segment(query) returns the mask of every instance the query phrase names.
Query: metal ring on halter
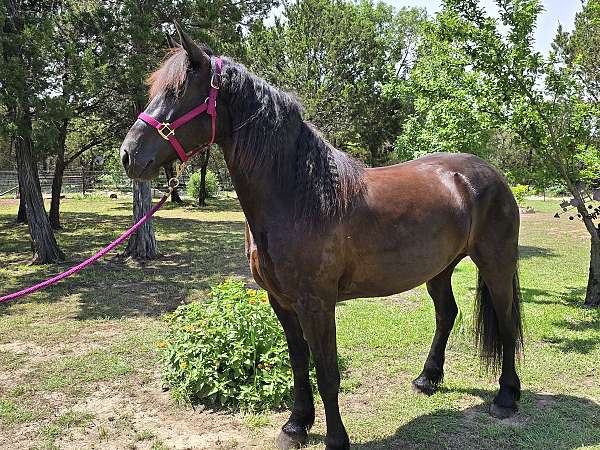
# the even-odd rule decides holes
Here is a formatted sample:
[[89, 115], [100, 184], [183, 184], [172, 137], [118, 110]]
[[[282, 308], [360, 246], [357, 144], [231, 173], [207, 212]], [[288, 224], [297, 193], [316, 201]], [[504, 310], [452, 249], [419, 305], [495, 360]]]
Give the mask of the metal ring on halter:
[[180, 182], [178, 178], [174, 177], [174, 178], [169, 179], [168, 184], [169, 189], [173, 190], [177, 188], [180, 184]]
[[[212, 76], [211, 77], [210, 86], [215, 89], [218, 90], [220, 89], [220, 85], [218, 85], [215, 84], [216, 72], [213, 72]], [[220, 80], [221, 76], [219, 74], [219, 84], [220, 84]]]

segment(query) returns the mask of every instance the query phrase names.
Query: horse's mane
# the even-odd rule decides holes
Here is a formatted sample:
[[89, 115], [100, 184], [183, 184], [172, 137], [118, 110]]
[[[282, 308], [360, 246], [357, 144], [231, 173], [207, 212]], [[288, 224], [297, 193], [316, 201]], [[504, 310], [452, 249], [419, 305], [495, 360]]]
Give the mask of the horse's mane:
[[[235, 144], [233, 156], [238, 168], [249, 177], [268, 177], [279, 183], [294, 183], [296, 219], [316, 227], [340, 218], [365, 196], [364, 166], [346, 154], [336, 149], [326, 141], [314, 127], [302, 119], [302, 108], [299, 102], [292, 94], [276, 89], [264, 80], [252, 74], [242, 65], [223, 57], [223, 92], [227, 94]], [[149, 77], [150, 96], [153, 97], [170, 89], [178, 92], [184, 85], [188, 70], [187, 54], [182, 49], [175, 49], [158, 70]]]

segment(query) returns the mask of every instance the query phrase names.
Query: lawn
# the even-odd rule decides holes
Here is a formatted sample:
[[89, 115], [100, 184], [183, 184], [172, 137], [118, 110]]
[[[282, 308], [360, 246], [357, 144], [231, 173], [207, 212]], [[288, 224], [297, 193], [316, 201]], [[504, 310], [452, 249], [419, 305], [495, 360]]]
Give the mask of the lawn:
[[[162, 257], [143, 266], [111, 256], [69, 280], [43, 292], [0, 307], [0, 448], [153, 448], [269, 449], [287, 413], [283, 411], [255, 416], [176, 405], [161, 388], [160, 370], [156, 362], [156, 345], [165, 329], [160, 317], [185, 302], [201, 297], [208, 287], [228, 276], [250, 278], [244, 255], [243, 215], [235, 199], [212, 200], [206, 209], [168, 207], [157, 214], [156, 227]], [[453, 282], [461, 313], [449, 344], [444, 387], [430, 398], [412, 392], [409, 381], [420, 372], [434, 332], [434, 308], [423, 287], [387, 298], [351, 300], [338, 306], [338, 340], [345, 367], [340, 400], [343, 417], [355, 449], [519, 448], [550, 449], [600, 448], [600, 311], [581, 308], [587, 275], [589, 240], [581, 222], [551, 217], [558, 210], [557, 201], [529, 200], [538, 213], [522, 215], [521, 242], [521, 283], [524, 297], [525, 355], [519, 366], [524, 392], [518, 414], [509, 420], [496, 420], [486, 413], [497, 386], [496, 378], [480, 371], [471, 331], [475, 269], [467, 260], [457, 267]], [[63, 204], [63, 229], [57, 237], [69, 260], [60, 265], [38, 267], [26, 265], [29, 251], [26, 226], [12, 224], [17, 204], [0, 199], [0, 294], [31, 285], [85, 258], [110, 241], [130, 224], [130, 199], [66, 199]], [[311, 449], [321, 449], [325, 426], [322, 408], [318, 402], [317, 420], [311, 434]]]

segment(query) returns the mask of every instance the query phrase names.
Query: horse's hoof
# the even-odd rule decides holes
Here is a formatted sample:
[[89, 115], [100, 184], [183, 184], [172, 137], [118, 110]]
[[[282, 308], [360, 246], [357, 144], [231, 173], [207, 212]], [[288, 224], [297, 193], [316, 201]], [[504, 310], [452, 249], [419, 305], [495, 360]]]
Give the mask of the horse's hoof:
[[296, 449], [307, 443], [308, 437], [307, 433], [299, 433], [289, 434], [282, 430], [279, 434], [276, 440], [276, 445], [278, 449], [285, 450]]
[[516, 413], [517, 409], [516, 405], [511, 407], [504, 407], [499, 405], [493, 402], [490, 407], [490, 414], [495, 417], [499, 419], [505, 419], [510, 417]]
[[431, 380], [424, 376], [420, 376], [412, 381], [412, 386], [414, 391], [418, 393], [422, 393], [430, 396], [436, 392], [437, 388], [437, 384], [432, 382]]

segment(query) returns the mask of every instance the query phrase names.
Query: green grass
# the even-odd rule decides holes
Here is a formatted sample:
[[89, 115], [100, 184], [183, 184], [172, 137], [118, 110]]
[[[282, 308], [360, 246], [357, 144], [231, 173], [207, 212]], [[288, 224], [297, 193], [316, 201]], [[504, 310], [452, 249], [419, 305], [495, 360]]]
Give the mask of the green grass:
[[[111, 256], [60, 285], [0, 308], [0, 447], [60, 447], [62, 441], [80, 442], [82, 447], [131, 447], [139, 443], [156, 448], [176, 448], [179, 437], [197, 435], [200, 442], [217, 432], [225, 433], [214, 440], [214, 448], [271, 448], [275, 432], [287, 417], [281, 412], [258, 416], [242, 416], [208, 411], [189, 413], [163, 396], [159, 407], [156, 399], [160, 392], [155, 346], [164, 331], [160, 316], [197, 296], [228, 275], [250, 278], [243, 250], [243, 215], [234, 199], [213, 200], [207, 209], [169, 207], [159, 212], [155, 223], [162, 257], [143, 266]], [[430, 398], [412, 393], [409, 381], [420, 372], [435, 328], [433, 305], [424, 288], [383, 299], [350, 300], [338, 306], [338, 343], [344, 369], [340, 399], [342, 415], [356, 449], [518, 448], [545, 449], [600, 448], [600, 311], [582, 308], [589, 253], [589, 239], [581, 222], [553, 218], [559, 201], [525, 200], [538, 213], [522, 215], [520, 272], [524, 303], [525, 353], [519, 369], [524, 390], [518, 416], [501, 422], [488, 415], [486, 410], [497, 390], [497, 378], [481, 372], [471, 333], [475, 266], [464, 260], [457, 268], [452, 282], [461, 313], [449, 343], [443, 389]], [[93, 199], [67, 199], [63, 205], [63, 230], [56, 235], [69, 260], [61, 264], [39, 267], [27, 265], [29, 250], [26, 227], [10, 223], [18, 205], [0, 203], [0, 294], [26, 287], [88, 257], [130, 225], [129, 199]], [[325, 430], [321, 406], [309, 448], [321, 448]]]

